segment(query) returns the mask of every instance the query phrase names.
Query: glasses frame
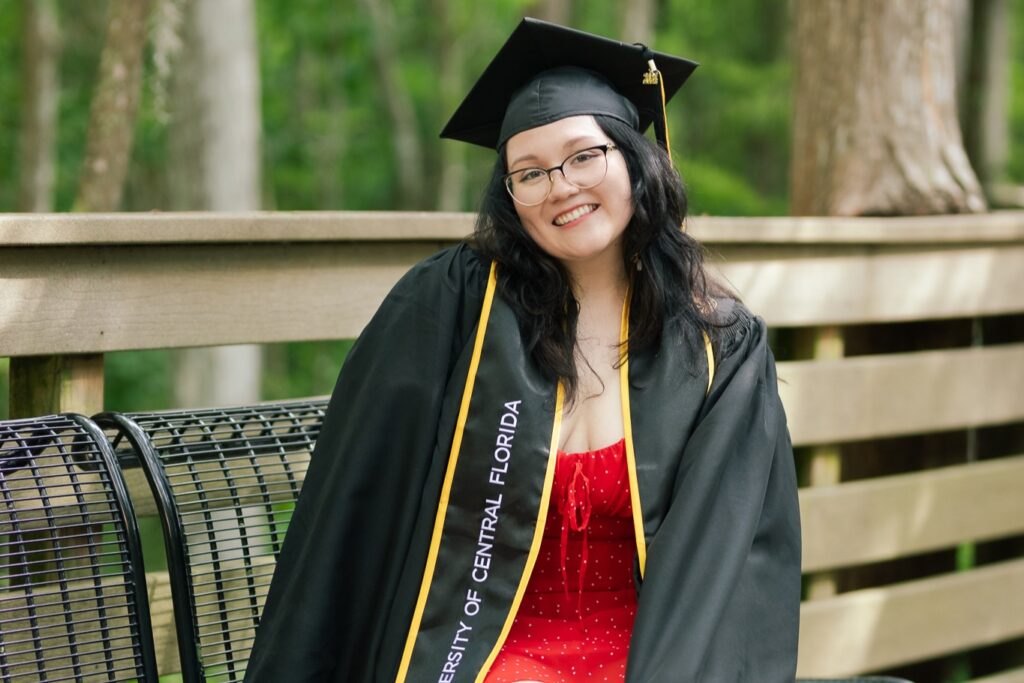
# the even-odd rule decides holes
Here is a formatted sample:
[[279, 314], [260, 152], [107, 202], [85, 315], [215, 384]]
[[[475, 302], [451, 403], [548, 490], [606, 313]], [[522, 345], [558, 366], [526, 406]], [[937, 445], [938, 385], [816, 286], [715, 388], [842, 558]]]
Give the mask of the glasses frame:
[[[607, 152], [617, 149], [617, 145], [610, 142], [604, 144], [592, 146], [575, 151], [566, 157], [559, 165], [547, 168], [533, 166], [520, 169], [504, 174], [502, 180], [505, 187], [514, 202], [524, 206], [536, 206], [542, 204], [549, 196], [554, 184], [551, 173], [558, 170], [566, 182], [578, 189], [587, 189], [598, 186], [607, 175]], [[567, 178], [563, 167], [575, 156], [593, 150], [601, 150], [605, 160], [605, 173], [596, 183], [586, 186], [580, 186]], [[544, 197], [537, 202], [527, 203], [515, 197], [510, 183], [511, 177], [529, 170], [540, 170], [546, 172], [548, 183], [548, 190]]]

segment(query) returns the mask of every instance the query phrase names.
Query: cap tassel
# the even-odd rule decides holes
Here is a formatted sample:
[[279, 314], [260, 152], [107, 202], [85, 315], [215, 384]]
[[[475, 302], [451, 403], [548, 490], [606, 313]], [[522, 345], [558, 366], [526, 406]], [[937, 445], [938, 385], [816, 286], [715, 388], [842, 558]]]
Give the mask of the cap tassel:
[[[655, 126], [655, 132], [657, 140], [671, 157], [671, 149], [667, 118], [666, 100], [664, 86], [664, 82], [661, 73], [658, 69], [653, 58], [647, 58], [648, 70], [644, 75], [643, 82], [646, 85], [655, 85], [659, 86], [661, 106], [661, 126]], [[645, 48], [646, 53], [651, 54], [650, 50]]]
[[[661, 127], [655, 126], [655, 133], [657, 139], [671, 159], [672, 158], [667, 117], [666, 101], [663, 78], [654, 61], [652, 51], [641, 44], [637, 44], [644, 48], [649, 70], [644, 75], [643, 84], [648, 85], [658, 85], [660, 90], [661, 110]], [[682, 231], [686, 232], [685, 221], [680, 227]], [[638, 271], [640, 266], [638, 261]]]

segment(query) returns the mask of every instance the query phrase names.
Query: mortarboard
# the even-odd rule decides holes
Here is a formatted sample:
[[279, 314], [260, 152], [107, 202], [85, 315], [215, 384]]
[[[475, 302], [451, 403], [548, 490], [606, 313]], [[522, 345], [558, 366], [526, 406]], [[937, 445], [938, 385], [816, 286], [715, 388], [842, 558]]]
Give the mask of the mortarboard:
[[574, 115], [601, 114], [621, 119], [643, 133], [652, 122], [658, 122], [655, 135], [667, 149], [668, 141], [664, 106], [697, 66], [696, 62], [651, 50], [641, 44], [629, 44], [527, 17], [516, 28], [466, 96], [441, 133], [441, 137], [464, 141], [490, 148], [497, 148], [518, 132]]

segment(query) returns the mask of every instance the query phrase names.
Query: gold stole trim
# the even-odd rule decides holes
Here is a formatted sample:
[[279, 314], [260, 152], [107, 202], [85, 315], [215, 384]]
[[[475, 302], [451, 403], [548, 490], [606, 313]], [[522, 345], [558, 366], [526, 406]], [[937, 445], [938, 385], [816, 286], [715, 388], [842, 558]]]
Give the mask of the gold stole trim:
[[561, 426], [564, 395], [563, 384], [559, 382], [556, 391], [556, 400], [552, 433], [543, 491], [533, 539], [526, 563], [508, 615], [495, 645], [476, 678], [474, 683], [482, 683], [492, 666], [507, 638], [519, 609], [540, 550], [552, 491]]
[[626, 349], [619, 368], [620, 390], [624, 436], [634, 530], [641, 579], [644, 575], [646, 566], [646, 540], [643, 523], [643, 516], [640, 498], [632, 431], [629, 390], [629, 356], [627, 344], [629, 333], [629, 304], [632, 292], [628, 290], [623, 303], [620, 330], [620, 348]]
[[438, 506], [431, 542], [420, 590], [407, 638], [405, 647], [395, 683], [401, 683], [405, 681], [433, 577], [440, 545], [452, 484], [458, 460], [469, 407], [480, 359], [496, 286], [496, 265], [492, 261], [466, 382], [461, 402], [447, 468]]

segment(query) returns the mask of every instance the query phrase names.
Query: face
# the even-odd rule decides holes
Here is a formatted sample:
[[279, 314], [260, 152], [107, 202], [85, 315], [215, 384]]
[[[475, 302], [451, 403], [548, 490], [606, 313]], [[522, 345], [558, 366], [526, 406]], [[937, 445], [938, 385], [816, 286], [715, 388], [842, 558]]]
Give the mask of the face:
[[[633, 214], [630, 181], [622, 153], [616, 149], [607, 152], [608, 171], [603, 180], [594, 187], [580, 189], [567, 182], [559, 171], [551, 172], [552, 188], [544, 202], [534, 206], [525, 206], [514, 202], [517, 213], [526, 231], [543, 250], [569, 267], [591, 261], [605, 260], [621, 265], [623, 233]], [[509, 172], [532, 167], [550, 168], [559, 164], [569, 155], [589, 147], [612, 143], [591, 115], [567, 118], [516, 134], [509, 139], [506, 148]]]

